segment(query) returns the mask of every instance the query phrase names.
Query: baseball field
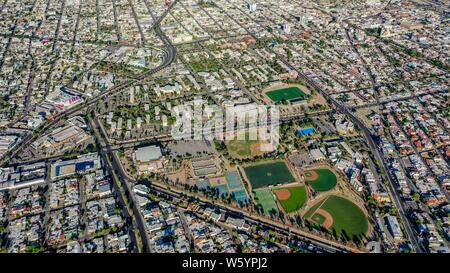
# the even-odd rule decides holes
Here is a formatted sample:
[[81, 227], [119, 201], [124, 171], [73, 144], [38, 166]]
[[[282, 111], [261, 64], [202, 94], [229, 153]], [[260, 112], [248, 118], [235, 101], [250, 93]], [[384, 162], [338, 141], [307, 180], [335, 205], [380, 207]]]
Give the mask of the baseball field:
[[248, 166], [244, 168], [245, 173], [252, 186], [253, 189], [262, 188], [270, 185], [274, 185], [290, 183], [295, 181], [295, 179], [288, 168], [284, 161], [273, 161], [271, 162], [253, 165]]
[[307, 96], [300, 88], [296, 87], [286, 87], [288, 88], [284, 88], [272, 91], [267, 92], [266, 95], [274, 102], [280, 102], [284, 100], [288, 101], [301, 99], [305, 99]]
[[228, 142], [226, 145], [229, 153], [233, 158], [249, 158], [249, 157], [257, 155], [259, 150], [259, 141], [257, 140], [250, 140], [249, 138], [249, 134], [245, 134], [245, 139], [239, 140], [237, 138]]
[[307, 194], [305, 186], [295, 186], [293, 187], [286, 187], [274, 189], [274, 192], [278, 200], [286, 213], [290, 213], [298, 210], [306, 203], [307, 199]]
[[305, 171], [304, 174], [306, 181], [315, 191], [320, 192], [328, 191], [332, 189], [336, 186], [337, 182], [337, 178], [336, 176], [331, 170], [327, 169], [317, 169], [313, 170]]
[[314, 224], [319, 225], [329, 230], [334, 229], [338, 235], [342, 234], [344, 232], [351, 238], [354, 236], [361, 236], [367, 233], [368, 229], [368, 221], [366, 216], [362, 210], [357, 205], [345, 198], [334, 195], [326, 197], [326, 198], [312, 207], [305, 213], [304, 218]]

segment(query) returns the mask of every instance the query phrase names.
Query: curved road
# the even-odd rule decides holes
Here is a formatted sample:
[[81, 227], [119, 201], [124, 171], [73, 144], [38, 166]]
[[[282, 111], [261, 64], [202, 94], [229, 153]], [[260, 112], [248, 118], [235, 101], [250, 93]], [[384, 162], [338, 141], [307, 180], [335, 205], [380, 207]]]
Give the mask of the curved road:
[[40, 126], [32, 133], [28, 135], [15, 147], [3, 155], [0, 159], [0, 166], [5, 165], [21, 151], [33, 143], [39, 136], [62, 120], [84, 110], [90, 106], [94, 105], [101, 100], [110, 95], [113, 95], [133, 85], [141, 82], [150, 76], [168, 67], [175, 60], [176, 54], [176, 48], [162, 31], [158, 25], [155, 29], [157, 35], [158, 35], [165, 45], [165, 49], [163, 49], [163, 62], [158, 66], [140, 75], [135, 79], [128, 80], [113, 87], [109, 90], [94, 98], [88, 99], [82, 104], [79, 105], [65, 111], [56, 116], [53, 120], [49, 120]]

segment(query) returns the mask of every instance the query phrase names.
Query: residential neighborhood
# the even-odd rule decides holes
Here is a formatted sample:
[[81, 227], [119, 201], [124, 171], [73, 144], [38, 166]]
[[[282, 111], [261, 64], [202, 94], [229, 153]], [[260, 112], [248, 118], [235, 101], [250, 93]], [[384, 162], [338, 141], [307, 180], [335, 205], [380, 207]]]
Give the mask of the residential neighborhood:
[[450, 225], [449, 18], [449, 3], [433, 0], [302, 1], [271, 0], [2, 0], [0, 8], [0, 253], [375, 253], [450, 253]]

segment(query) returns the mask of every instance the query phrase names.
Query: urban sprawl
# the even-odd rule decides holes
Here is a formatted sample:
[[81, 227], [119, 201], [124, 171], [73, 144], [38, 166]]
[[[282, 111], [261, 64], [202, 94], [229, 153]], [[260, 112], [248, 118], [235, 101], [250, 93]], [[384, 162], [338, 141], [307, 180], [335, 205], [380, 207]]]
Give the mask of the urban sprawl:
[[[377, 253], [448, 253], [450, 236], [450, 142], [449, 53], [450, 11], [448, 2], [437, 0], [134, 0], [0, 0], [0, 252], [100, 253], [105, 252], [206, 253], [304, 252], [315, 253], [368, 252]], [[250, 137], [263, 131], [257, 126], [216, 128], [232, 138], [175, 138], [173, 128], [179, 117], [174, 110], [179, 104], [194, 109], [196, 99], [208, 105], [195, 119], [206, 124], [215, 121], [214, 109], [229, 112], [244, 120], [259, 107], [277, 107], [276, 144], [266, 138]]]

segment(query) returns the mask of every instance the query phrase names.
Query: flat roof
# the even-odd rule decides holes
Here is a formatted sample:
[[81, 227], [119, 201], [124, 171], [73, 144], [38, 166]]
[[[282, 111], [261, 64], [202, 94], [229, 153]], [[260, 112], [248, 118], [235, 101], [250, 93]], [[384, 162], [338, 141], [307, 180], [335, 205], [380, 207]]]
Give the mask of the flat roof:
[[161, 149], [157, 146], [156, 145], [152, 145], [150, 146], [139, 148], [135, 151], [135, 156], [136, 160], [142, 162], [146, 162], [154, 160], [156, 160], [162, 157]]

